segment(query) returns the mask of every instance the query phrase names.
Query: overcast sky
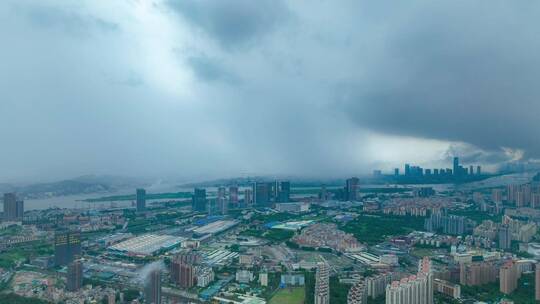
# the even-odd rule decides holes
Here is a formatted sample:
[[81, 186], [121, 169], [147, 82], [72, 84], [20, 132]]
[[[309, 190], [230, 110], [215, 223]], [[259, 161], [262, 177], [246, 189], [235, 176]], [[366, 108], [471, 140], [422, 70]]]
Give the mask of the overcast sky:
[[540, 118], [540, 1], [370, 1], [188, 0], [167, 1], [137, 0], [96, 1], [2, 0], [0, 6], [0, 181], [61, 179], [86, 174], [192, 178], [266, 174], [289, 174], [305, 176], [342, 176], [401, 166], [403, 162], [442, 166], [456, 153], [471, 162], [489, 165], [513, 159], [540, 158], [539, 122]]

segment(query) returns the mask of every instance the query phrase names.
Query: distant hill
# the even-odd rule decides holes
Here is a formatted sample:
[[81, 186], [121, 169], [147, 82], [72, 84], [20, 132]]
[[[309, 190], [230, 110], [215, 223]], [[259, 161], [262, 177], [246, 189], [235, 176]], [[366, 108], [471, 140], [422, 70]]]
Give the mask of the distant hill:
[[146, 185], [144, 180], [128, 177], [87, 175], [66, 180], [51, 182], [28, 184], [0, 184], [0, 193], [11, 192], [16, 192], [21, 198], [37, 198], [61, 196], [95, 193], [107, 193], [115, 190], [128, 188], [129, 187], [133, 188]]

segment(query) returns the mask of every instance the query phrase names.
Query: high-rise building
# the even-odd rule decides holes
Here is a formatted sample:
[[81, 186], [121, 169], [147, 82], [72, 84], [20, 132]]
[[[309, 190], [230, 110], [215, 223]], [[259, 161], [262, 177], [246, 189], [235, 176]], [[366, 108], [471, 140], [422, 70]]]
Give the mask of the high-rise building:
[[507, 294], [511, 294], [517, 287], [517, 283], [518, 277], [516, 267], [513, 261], [507, 261], [500, 269], [499, 275], [500, 281], [500, 292]]
[[192, 198], [192, 210], [194, 211], [201, 212], [205, 212], [206, 210], [207, 201], [206, 194], [206, 189], [196, 188], [194, 190], [194, 194]]
[[24, 211], [24, 202], [21, 200], [17, 200], [17, 197], [15, 193], [5, 193], [4, 196], [4, 203], [3, 207], [4, 213], [4, 218], [8, 220], [22, 220]]
[[234, 208], [238, 208], [238, 200], [239, 202], [238, 195], [238, 187], [236, 186], [230, 186], [229, 189], [229, 202], [233, 209]]
[[512, 236], [511, 231], [508, 225], [504, 224], [502, 224], [499, 228], [499, 234], [498, 232], [499, 240], [499, 248], [504, 250], [509, 249], [511, 248], [511, 244]]
[[220, 201], [216, 198], [209, 198], [211, 199], [207, 199], [207, 203], [205, 209], [209, 216], [210, 215], [216, 215], [221, 214], [222, 206], [221, 208]]
[[219, 200], [218, 203], [219, 211], [221, 215], [225, 215], [228, 214], [228, 201], [225, 199], [221, 199], [223, 200]]
[[507, 188], [507, 201], [513, 203], [515, 203], [517, 198], [517, 194], [520, 190], [520, 185], [508, 185]]
[[3, 200], [4, 219], [12, 219], [15, 215], [15, 204], [17, 199], [15, 193], [4, 193]]
[[531, 193], [531, 207], [534, 208], [540, 208], [540, 193]]
[[540, 263], [537, 263], [535, 266], [535, 299], [536, 301], [540, 301]]
[[330, 302], [329, 276], [329, 269], [328, 265], [324, 262], [318, 262], [317, 264], [315, 282], [314, 304], [329, 304]]
[[108, 292], [107, 299], [107, 303], [110, 304], [115, 304], [116, 302], [116, 293], [114, 292], [110, 292], [109, 294]]
[[68, 291], [73, 291], [71, 292], [77, 291], [82, 287], [83, 281], [83, 264], [81, 260], [77, 259], [72, 262], [68, 264], [67, 273], [66, 287]]
[[493, 189], [492, 192], [492, 201], [496, 203], [502, 203], [503, 199], [503, 191], [500, 189]]
[[179, 279], [178, 286], [182, 288], [190, 288], [194, 286], [195, 284], [195, 268], [193, 265], [187, 264], [180, 264], [179, 267]]
[[429, 284], [431, 275], [427, 275], [420, 272], [418, 275], [414, 275], [404, 278], [399, 281], [395, 281], [386, 287], [386, 304], [432, 304], [433, 302], [432, 288], [430, 295]]
[[138, 212], [143, 211], [146, 209], [146, 190], [141, 188], [136, 190], [136, 209]]
[[526, 196], [525, 192], [520, 190], [520, 191], [517, 192], [515, 198], [515, 206], [519, 208], [519, 207], [523, 207], [527, 205], [526, 200]]
[[440, 211], [436, 211], [431, 214], [429, 218], [425, 219], [425, 226], [427, 230], [432, 232], [442, 228], [444, 234], [463, 235], [467, 230], [467, 220], [464, 216], [450, 215], [444, 215], [444, 213]]
[[392, 282], [392, 276], [389, 274], [377, 274], [379, 275], [372, 276], [365, 279], [365, 280], [367, 287], [367, 291], [368, 297], [375, 299], [376, 298], [380, 296], [385, 294], [385, 292], [386, 286]]
[[219, 211], [220, 214], [225, 215], [228, 213], [228, 202], [226, 198], [226, 188], [224, 187], [219, 187], [218, 190], [217, 200], [217, 204]]
[[361, 279], [351, 287], [348, 292], [347, 299], [347, 304], [367, 304], [368, 302], [368, 296], [367, 287], [365, 281]]
[[72, 262], [76, 256], [81, 254], [81, 236], [80, 231], [76, 231], [62, 230], [55, 233], [54, 243], [55, 249], [55, 265], [58, 266], [66, 265]]
[[278, 202], [289, 202], [290, 200], [290, 182], [288, 181], [281, 181], [279, 184], [278, 198]]
[[359, 179], [355, 177], [353, 177], [346, 180], [345, 195], [346, 193], [346, 200], [352, 201], [356, 201], [358, 199], [359, 183]]
[[488, 283], [495, 282], [497, 277], [498, 272], [498, 268], [493, 263], [489, 262], [475, 262], [471, 263], [464, 263], [460, 265], [460, 284], [470, 286], [474, 286], [483, 285]]
[[399, 176], [399, 168], [395, 168], [394, 171], [394, 176], [397, 176], [395, 177]]
[[144, 293], [145, 303], [152, 304], [161, 304], [161, 271], [158, 269], [151, 271], [146, 279]]
[[455, 176], [459, 176], [460, 174], [460, 172], [459, 157], [454, 157], [453, 160], [453, 173]]
[[225, 200], [226, 196], [226, 188], [222, 186], [220, 186], [219, 188], [218, 186], [217, 198], [220, 199]]
[[405, 164], [404, 172], [405, 176], [407, 176], [411, 175], [410, 166], [409, 164]]
[[253, 191], [254, 205], [258, 207], [269, 207], [271, 203], [271, 196], [272, 190], [274, 187], [273, 183], [263, 182], [256, 182], [253, 186]]
[[477, 175], [481, 175], [482, 174], [481, 167], [479, 164], [476, 169], [477, 169], [476, 172]]
[[252, 189], [245, 189], [244, 192], [244, 203], [245, 207], [251, 207], [253, 204], [253, 194]]
[[425, 297], [427, 302], [425, 303], [428, 304], [432, 304], [433, 302], [433, 281], [432, 266], [431, 261], [429, 257], [425, 256], [422, 260], [419, 261], [418, 268], [418, 276], [425, 276], [426, 278], [426, 293]]

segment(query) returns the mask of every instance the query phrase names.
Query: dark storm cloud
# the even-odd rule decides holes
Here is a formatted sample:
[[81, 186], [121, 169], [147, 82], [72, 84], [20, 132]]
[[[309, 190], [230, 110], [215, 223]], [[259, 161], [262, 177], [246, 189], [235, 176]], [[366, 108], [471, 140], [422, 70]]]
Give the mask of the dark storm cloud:
[[525, 150], [529, 156], [540, 157], [540, 142], [538, 138], [538, 120], [540, 116], [540, 55], [540, 33], [537, 16], [540, 12], [540, 2], [473, 2], [454, 1], [420, 6], [400, 22], [394, 25], [395, 30], [384, 37], [382, 51], [367, 72], [370, 79], [345, 86], [348, 90], [341, 101], [353, 120], [361, 126], [389, 134], [393, 134], [465, 142], [490, 150], [498, 150], [503, 147]]
[[195, 1], [169, 0], [167, 4], [188, 21], [203, 30], [222, 45], [227, 48], [235, 48], [258, 40], [272, 30], [286, 19], [289, 13], [286, 6], [282, 0], [261, 0], [257, 1], [245, 0], [227, 0], [215, 1], [209, 0]]
[[454, 156], [459, 156], [460, 162], [467, 165], [476, 164], [498, 164], [514, 160], [514, 155], [498, 150], [493, 151], [489, 151], [481, 150], [474, 146], [461, 144], [459, 145], [455, 144], [450, 146], [444, 154], [444, 160], [448, 163], [452, 163]]

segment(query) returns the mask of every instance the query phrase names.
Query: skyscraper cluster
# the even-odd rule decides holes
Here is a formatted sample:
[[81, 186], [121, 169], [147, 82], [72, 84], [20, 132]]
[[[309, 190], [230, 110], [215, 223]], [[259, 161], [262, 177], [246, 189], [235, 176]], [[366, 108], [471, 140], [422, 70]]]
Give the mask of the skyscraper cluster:
[[199, 254], [192, 252], [188, 253], [183, 253], [176, 256], [172, 259], [170, 268], [171, 278], [172, 282], [176, 285], [182, 288], [190, 288], [196, 285], [196, 265], [200, 262], [201, 258]]
[[[276, 181], [274, 182], [256, 182], [252, 184], [251, 188], [247, 188], [243, 190], [243, 206], [248, 207], [254, 206], [257, 207], [271, 207], [275, 203], [285, 203], [290, 201], [290, 181]], [[230, 208], [240, 208], [242, 203], [239, 197], [239, 187], [235, 185], [229, 187], [227, 194], [227, 188], [222, 186], [217, 189], [217, 194], [215, 198], [207, 198], [206, 188], [195, 188], [192, 198], [192, 210], [200, 212], [207, 212], [210, 214], [227, 214]]]
[[451, 215], [447, 215], [442, 211], [434, 211], [425, 221], [425, 226], [426, 230], [433, 232], [437, 231], [438, 229], [442, 229], [443, 233], [447, 234], [456, 235], [463, 235], [467, 230], [467, 220], [464, 216]]
[[253, 198], [253, 202], [255, 206], [260, 207], [270, 207], [274, 203], [288, 202], [290, 199], [290, 181], [276, 181], [274, 182], [258, 182], [254, 183], [252, 188]]
[[540, 186], [535, 183], [534, 184], [512, 185], [508, 185], [506, 190], [507, 196], [507, 201], [513, 204], [517, 207], [525, 207], [540, 208]]
[[[467, 176], [471, 176], [475, 175], [479, 176], [482, 175], [482, 170], [480, 165], [476, 166], [476, 169], [472, 164], [468, 167], [461, 166], [459, 161], [459, 157], [453, 157], [453, 164], [452, 168], [442, 168], [426, 169], [419, 166], [413, 166], [409, 164], [405, 164], [404, 169], [404, 177], [431, 177], [435, 178], [440, 177], [451, 177], [454, 179], [459, 179]], [[394, 176], [399, 176], [399, 170], [397, 167], [394, 171]]]

